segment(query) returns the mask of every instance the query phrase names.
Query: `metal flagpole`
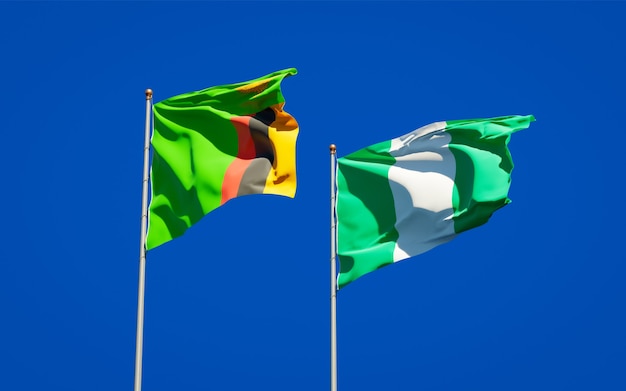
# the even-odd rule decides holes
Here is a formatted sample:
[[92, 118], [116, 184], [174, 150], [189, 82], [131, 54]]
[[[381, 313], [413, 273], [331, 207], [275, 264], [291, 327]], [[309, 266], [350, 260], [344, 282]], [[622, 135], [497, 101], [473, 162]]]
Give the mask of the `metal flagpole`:
[[149, 169], [150, 131], [151, 116], [152, 89], [145, 89], [146, 101], [146, 114], [145, 129], [144, 152], [143, 182], [142, 197], [142, 210], [141, 225], [140, 246], [139, 269], [138, 297], [137, 318], [136, 346], [134, 391], [141, 391], [142, 371], [143, 332], [144, 314], [145, 282], [146, 248], [145, 244], [146, 238], [148, 211], [148, 191]]
[[331, 326], [330, 330], [331, 372], [331, 383], [330, 387], [331, 391], [337, 391], [337, 343], [336, 320], [337, 275], [336, 272], [336, 230], [335, 207], [336, 187], [335, 189], [336, 159], [336, 145], [330, 144], [331, 170], [331, 258], [330, 301], [330, 318]]

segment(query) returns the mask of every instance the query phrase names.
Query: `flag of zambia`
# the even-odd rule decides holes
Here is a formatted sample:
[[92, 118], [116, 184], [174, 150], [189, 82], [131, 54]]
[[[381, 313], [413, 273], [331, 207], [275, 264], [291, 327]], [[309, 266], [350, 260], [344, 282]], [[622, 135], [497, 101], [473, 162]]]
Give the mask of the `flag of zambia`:
[[281, 91], [281, 83], [284, 78], [296, 74], [296, 69], [290, 68], [267, 75], [251, 81], [213, 87], [172, 97], [154, 104], [154, 129], [151, 142], [153, 150], [151, 170], [151, 197], [149, 210], [146, 248], [151, 249], [180, 236], [205, 215], [233, 198], [250, 194], [274, 194], [294, 198], [296, 189], [295, 148], [299, 129], [296, 120], [283, 109], [285, 101]]

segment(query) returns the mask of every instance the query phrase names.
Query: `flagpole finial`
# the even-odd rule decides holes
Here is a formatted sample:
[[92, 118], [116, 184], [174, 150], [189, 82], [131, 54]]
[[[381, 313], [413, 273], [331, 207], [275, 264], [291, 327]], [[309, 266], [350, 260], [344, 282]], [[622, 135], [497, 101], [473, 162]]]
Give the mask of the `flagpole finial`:
[[146, 99], [149, 100], [152, 98], [153, 91], [149, 88], [145, 90]]
[[328, 147], [330, 148], [330, 152], [331, 154], [335, 154], [336, 152], [336, 145], [334, 144], [332, 144]]

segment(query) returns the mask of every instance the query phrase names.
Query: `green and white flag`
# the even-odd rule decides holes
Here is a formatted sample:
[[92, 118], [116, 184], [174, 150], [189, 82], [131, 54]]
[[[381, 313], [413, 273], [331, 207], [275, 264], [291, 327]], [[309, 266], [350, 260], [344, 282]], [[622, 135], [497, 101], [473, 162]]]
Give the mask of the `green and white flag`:
[[338, 159], [336, 215], [337, 219], [337, 240], [340, 269], [337, 286], [341, 288], [358, 278], [381, 267], [418, 255], [451, 240], [459, 233], [486, 223], [493, 212], [509, 203], [508, 193], [513, 163], [507, 146], [512, 133], [527, 128], [534, 119], [533, 115], [452, 121], [432, 123], [400, 137], [373, 145]]

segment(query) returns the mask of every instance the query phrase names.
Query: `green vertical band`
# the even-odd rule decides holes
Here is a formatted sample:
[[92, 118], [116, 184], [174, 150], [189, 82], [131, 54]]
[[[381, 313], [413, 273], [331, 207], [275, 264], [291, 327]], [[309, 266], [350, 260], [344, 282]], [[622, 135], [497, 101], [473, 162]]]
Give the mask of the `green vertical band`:
[[534, 116], [508, 116], [486, 119], [448, 121], [445, 131], [451, 135], [449, 147], [456, 160], [456, 173], [453, 195], [454, 220], [455, 232], [459, 233], [486, 223], [494, 212], [510, 202], [508, 195], [513, 167], [512, 157], [507, 147], [512, 133], [525, 128], [534, 120]]
[[[337, 187], [342, 190], [337, 193], [338, 249], [340, 268], [338, 283], [339, 288], [362, 275], [393, 262], [393, 253], [398, 234], [394, 226], [396, 221], [395, 206], [388, 178], [389, 167], [395, 163], [395, 159], [389, 154], [390, 141], [386, 141], [355, 152], [338, 160]], [[357, 254], [359, 263], [353, 262]], [[358, 249], [368, 249], [362, 252]]]

